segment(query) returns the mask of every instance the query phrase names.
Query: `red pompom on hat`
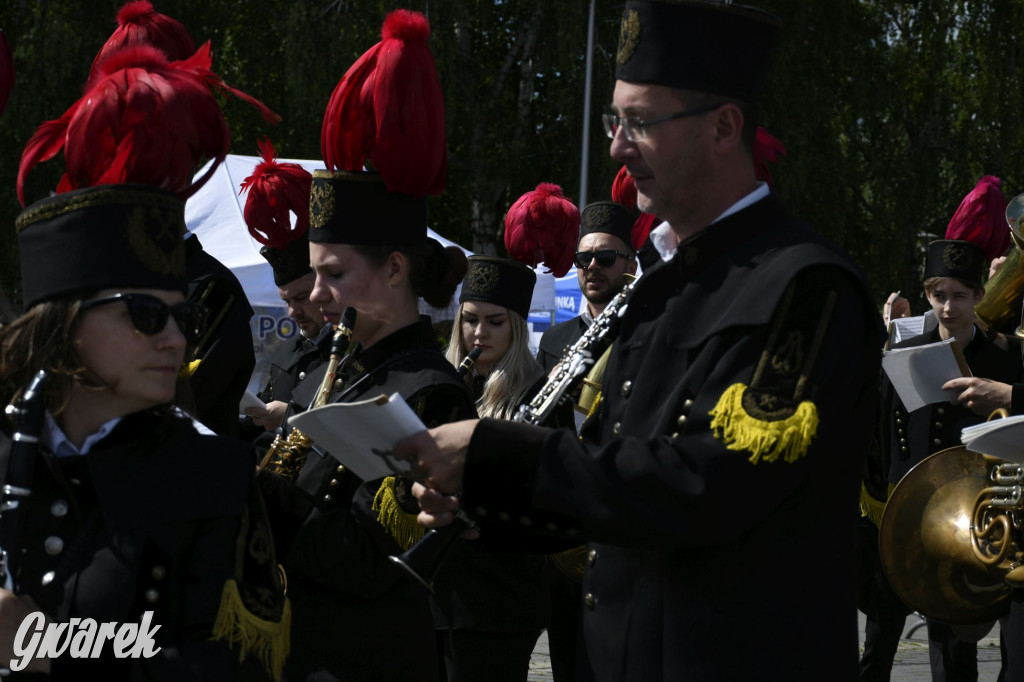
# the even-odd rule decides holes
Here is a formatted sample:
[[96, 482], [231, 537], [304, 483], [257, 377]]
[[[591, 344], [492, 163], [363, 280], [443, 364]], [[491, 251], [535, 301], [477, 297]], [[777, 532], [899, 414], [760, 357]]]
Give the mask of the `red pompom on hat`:
[[150, 45], [162, 51], [169, 61], [183, 60], [194, 54], [196, 47], [193, 39], [185, 27], [175, 18], [156, 12], [149, 0], [134, 0], [126, 3], [119, 11], [117, 17], [118, 26], [97, 54], [90, 71], [90, 81], [96, 74], [98, 65], [111, 54], [123, 48], [135, 45]]
[[505, 216], [504, 242], [507, 250], [514, 259], [531, 266], [542, 264], [557, 277], [562, 277], [567, 273], [572, 264], [580, 228], [580, 214], [577, 208], [563, 193], [560, 186], [550, 183], [540, 183], [535, 190], [525, 193], [514, 203]]
[[396, 10], [387, 16], [383, 25], [381, 41], [361, 56], [347, 71], [331, 95], [324, 117], [321, 136], [322, 155], [328, 170], [359, 172], [366, 165], [377, 171], [389, 192], [413, 196], [438, 195], [444, 190], [446, 171], [446, 141], [443, 97], [433, 57], [427, 45], [430, 29], [425, 15], [407, 10]]
[[[611, 193], [612, 200], [637, 212], [637, 192], [634, 179], [627, 172], [626, 166], [624, 164], [613, 181]], [[650, 232], [654, 225], [658, 220], [657, 216], [639, 211], [632, 229], [630, 242], [634, 251], [638, 251], [647, 240]]]
[[[64, 149], [66, 171], [57, 188], [57, 193], [104, 184], [141, 183], [163, 188], [187, 199], [206, 182], [228, 153], [231, 137], [213, 89], [235, 95], [256, 107], [268, 122], [277, 123], [281, 118], [255, 98], [226, 85], [212, 70], [209, 41], [187, 60], [169, 62], [162, 52], [150, 46], [132, 46], [114, 53], [102, 62], [83, 96], [61, 118], [41, 124], [22, 153], [17, 182], [17, 195], [24, 206], [24, 178], [37, 163], [48, 160]], [[193, 182], [193, 174], [200, 161], [210, 158], [215, 160], [205, 175]]]
[[0, 30], [0, 115], [4, 111], [8, 101], [10, 93], [13, 88], [15, 77], [14, 65], [12, 51], [9, 44], [5, 38], [2, 30]]
[[[311, 173], [297, 163], [282, 163], [277, 161], [275, 148], [268, 137], [257, 142], [262, 160], [242, 183], [240, 193], [248, 191], [244, 212], [244, 218], [250, 234], [256, 241], [273, 249], [284, 250], [291, 242], [304, 236], [309, 224], [309, 196], [312, 179]], [[297, 221], [293, 229], [290, 215], [294, 211]]]
[[780, 156], [787, 156], [787, 151], [783, 144], [775, 137], [762, 127], [758, 127], [753, 150], [753, 160], [756, 179], [767, 183], [769, 188], [773, 187], [773, 181], [767, 163], [778, 163]]
[[1000, 188], [1001, 181], [998, 177], [987, 175], [980, 179], [976, 186], [965, 197], [954, 214], [946, 230], [945, 238], [970, 241], [981, 247], [987, 260], [991, 260], [1004, 254], [1010, 243], [1010, 232], [1005, 217], [1007, 201]]

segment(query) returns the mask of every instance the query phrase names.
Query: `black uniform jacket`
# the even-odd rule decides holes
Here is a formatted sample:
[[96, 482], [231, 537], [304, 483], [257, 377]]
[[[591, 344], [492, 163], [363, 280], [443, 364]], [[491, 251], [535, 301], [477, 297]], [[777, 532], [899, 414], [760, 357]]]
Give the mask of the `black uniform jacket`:
[[[328, 360], [332, 338], [332, 334], [325, 334], [317, 345], [300, 335], [295, 339], [289, 340], [279, 345], [272, 356], [269, 363], [268, 379], [264, 387], [257, 395], [265, 404], [274, 401], [290, 402], [294, 387], [305, 378], [307, 374]], [[254, 425], [251, 418], [247, 417], [241, 420], [240, 436], [245, 440], [252, 441], [264, 433], [264, 428]]]
[[546, 374], [549, 374], [562, 358], [565, 350], [581, 338], [588, 328], [582, 317], [579, 316], [553, 326], [544, 331], [539, 344], [536, 358], [543, 368]]
[[591, 540], [584, 578], [584, 637], [592, 669], [601, 680], [856, 680], [858, 652], [855, 594], [855, 512], [861, 468], [875, 419], [882, 330], [870, 293], [848, 257], [787, 215], [775, 197], [768, 197], [718, 222], [681, 243], [673, 260], [646, 271], [634, 288], [604, 375], [599, 446], [581, 442], [571, 433], [483, 419], [473, 435], [465, 471], [463, 503], [472, 514], [539, 533]]
[[[439, 625], [457, 629], [505, 633], [539, 631], [546, 626], [550, 618], [550, 602], [545, 581], [543, 555], [517, 552], [514, 546], [505, 551], [499, 546], [480, 546], [474, 542], [458, 543], [443, 564], [434, 582], [436, 617]], [[574, 428], [573, 410], [569, 402], [559, 406], [549, 419], [550, 424]], [[526, 394], [526, 403], [545, 385], [546, 377], [541, 377]], [[473, 394], [479, 399], [483, 386], [482, 382], [474, 381]], [[547, 549], [563, 549], [566, 543], [557, 542]]]
[[[372, 506], [381, 481], [364, 483], [330, 455], [312, 451], [295, 484], [264, 470], [258, 477], [265, 491], [288, 578], [288, 594], [293, 607], [292, 650], [286, 674], [290, 680], [309, 679], [380, 680], [430, 680], [436, 675], [436, 643], [427, 592], [387, 558], [403, 550], [381, 524]], [[421, 320], [377, 342], [350, 363], [330, 401], [354, 401], [399, 392], [429, 427], [474, 415], [467, 388], [438, 349], [430, 321]], [[322, 365], [293, 391], [293, 402], [309, 406], [328, 366]], [[402, 494], [403, 509], [411, 514], [417, 511], [414, 498]], [[395, 486], [407, 494], [408, 484]]]
[[[883, 382], [883, 404], [886, 408], [883, 419], [885, 437], [883, 455], [887, 464], [883, 470], [888, 472], [888, 482], [895, 486], [912, 467], [931, 454], [961, 444], [960, 435], [963, 428], [980, 423], [985, 420], [964, 406], [945, 403], [926, 405], [908, 414], [887, 377]], [[974, 337], [962, 351], [972, 375], [1010, 384], [1020, 381], [1021, 363], [1017, 356], [995, 345], [977, 328]], [[894, 348], [914, 347], [940, 341], [939, 329], [896, 344]]]
[[239, 431], [239, 404], [255, 367], [255, 355], [249, 322], [253, 312], [244, 291], [234, 274], [224, 265], [204, 251], [196, 235], [191, 235], [186, 241], [186, 273], [189, 283], [188, 298], [203, 302], [209, 310], [208, 331], [201, 341], [195, 358], [199, 363], [191, 367], [189, 384], [194, 405], [190, 412], [201, 422], [217, 434], [237, 436]]
[[[236, 586], [248, 613], [277, 628], [282, 641], [287, 632], [280, 627], [284, 603], [269, 526], [253, 475], [250, 448], [239, 441], [196, 433], [192, 420], [166, 413], [146, 412], [127, 416], [85, 456], [58, 457], [39, 449], [21, 544], [25, 551], [17, 580], [20, 592], [31, 596], [51, 619], [66, 623], [72, 618], [121, 623], [141, 623], [144, 611], [154, 611], [152, 622], [160, 627], [155, 636], [161, 650], [153, 659], [116, 659], [109, 640], [100, 659], [73, 658], [66, 653], [52, 662], [52, 679], [269, 680], [269, 673], [259, 661], [260, 652], [250, 652], [241, 664], [238, 644], [211, 640], [222, 601]], [[0, 474], [6, 473], [12, 445], [7, 431], [0, 441]], [[245, 629], [225, 633], [230, 640]]]

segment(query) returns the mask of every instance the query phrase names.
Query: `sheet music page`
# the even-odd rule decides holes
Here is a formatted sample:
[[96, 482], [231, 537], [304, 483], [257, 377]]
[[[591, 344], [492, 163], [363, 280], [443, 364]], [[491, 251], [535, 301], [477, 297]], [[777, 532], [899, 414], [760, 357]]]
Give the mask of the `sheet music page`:
[[895, 329], [893, 337], [893, 343], [897, 343], [901, 341], [909, 339], [923, 334], [925, 316], [916, 316], [912, 317], [899, 318], [891, 320]]
[[317, 448], [328, 453], [362, 479], [368, 481], [398, 474], [412, 479], [412, 462], [395, 460], [390, 454], [395, 442], [426, 429], [424, 424], [397, 392], [388, 398], [383, 395], [363, 401], [331, 404], [295, 415], [288, 420], [289, 425], [312, 438]]
[[992, 419], [986, 422], [963, 429], [961, 436], [962, 442], [969, 450], [1017, 463], [1024, 463], [1024, 415], [998, 419]]
[[926, 345], [887, 351], [883, 355], [882, 366], [907, 410], [913, 411], [925, 405], [942, 402], [948, 402], [956, 396], [954, 391], [942, 391], [941, 386], [951, 379], [970, 375], [969, 371], [964, 371], [965, 363], [957, 358], [958, 349], [954, 350], [954, 338]]

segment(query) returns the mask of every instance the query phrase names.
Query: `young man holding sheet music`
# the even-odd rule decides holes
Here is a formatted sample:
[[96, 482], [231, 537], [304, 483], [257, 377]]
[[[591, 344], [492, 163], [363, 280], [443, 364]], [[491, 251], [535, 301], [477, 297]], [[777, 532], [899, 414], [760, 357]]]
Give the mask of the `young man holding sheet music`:
[[[908, 412], [888, 377], [882, 376], [882, 411], [878, 449], [871, 457], [862, 498], [862, 511], [875, 525], [865, 521], [862, 528], [861, 560], [863, 572], [861, 608], [867, 615], [865, 648], [861, 663], [861, 680], [889, 679], [893, 659], [910, 609], [899, 600], [882, 572], [877, 555], [877, 527], [888, 493], [913, 466], [933, 453], [959, 445], [961, 429], [984, 420], [965, 405], [956, 403], [956, 394], [950, 393], [950, 402], [933, 403]], [[975, 243], [957, 240], [941, 240], [929, 243], [925, 274], [924, 289], [938, 324], [933, 330], [896, 344], [894, 348], [918, 347], [951, 339], [958, 345], [973, 375], [987, 377], [1000, 382], [1019, 382], [1021, 370], [1020, 359], [992, 343], [975, 324], [974, 305], [983, 298], [982, 276], [985, 266], [985, 253]], [[934, 680], [977, 679], [976, 644], [958, 639], [949, 626], [929, 620], [928, 631]]]

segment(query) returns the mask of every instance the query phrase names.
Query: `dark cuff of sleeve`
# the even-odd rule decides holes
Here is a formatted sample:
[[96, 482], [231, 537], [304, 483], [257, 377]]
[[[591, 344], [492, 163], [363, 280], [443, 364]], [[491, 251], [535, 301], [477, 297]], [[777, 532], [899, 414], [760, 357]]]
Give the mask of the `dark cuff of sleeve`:
[[1011, 393], [1010, 413], [1013, 415], [1017, 415], [1024, 414], [1024, 384], [1012, 384]]
[[482, 518], [494, 517], [502, 521], [518, 518], [528, 512], [531, 502], [542, 443], [549, 430], [529, 425], [494, 419], [482, 419], [475, 429], [469, 445], [463, 484], [463, 506], [472, 514]]

